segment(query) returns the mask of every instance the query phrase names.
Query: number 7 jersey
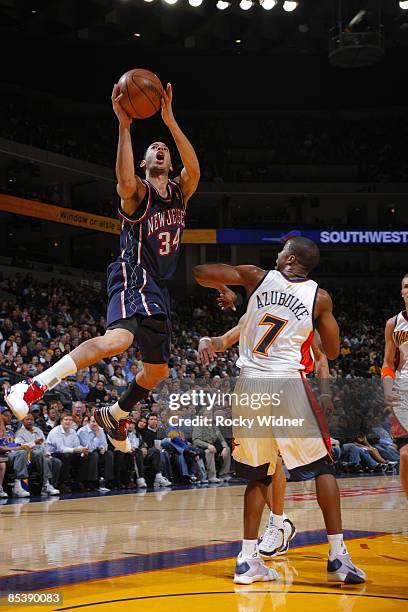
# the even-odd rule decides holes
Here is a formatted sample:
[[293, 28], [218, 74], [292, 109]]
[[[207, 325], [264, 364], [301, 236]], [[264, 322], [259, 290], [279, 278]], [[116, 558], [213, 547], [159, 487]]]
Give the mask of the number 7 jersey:
[[246, 315], [241, 326], [239, 348], [240, 357], [237, 364], [241, 369], [241, 374], [249, 376], [281, 377], [298, 375], [300, 371], [311, 372], [314, 366], [311, 350], [314, 332], [313, 312], [318, 289], [317, 283], [310, 279], [290, 279], [277, 270], [270, 270], [249, 297]]

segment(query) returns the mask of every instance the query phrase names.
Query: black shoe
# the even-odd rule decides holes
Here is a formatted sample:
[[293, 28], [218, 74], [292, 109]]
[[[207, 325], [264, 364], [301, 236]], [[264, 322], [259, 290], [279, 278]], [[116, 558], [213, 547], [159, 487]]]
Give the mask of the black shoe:
[[109, 406], [102, 406], [104, 407], [95, 408], [93, 415], [98, 425], [103, 428], [112, 445], [118, 450], [125, 453], [130, 452], [131, 446], [127, 436], [127, 429], [130, 422], [126, 419], [122, 419], [118, 421], [111, 415]]

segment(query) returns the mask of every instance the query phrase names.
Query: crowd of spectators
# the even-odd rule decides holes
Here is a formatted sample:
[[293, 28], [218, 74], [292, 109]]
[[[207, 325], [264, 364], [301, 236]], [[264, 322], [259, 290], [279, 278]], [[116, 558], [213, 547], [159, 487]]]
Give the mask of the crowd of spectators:
[[[261, 182], [277, 180], [293, 180], [293, 176], [280, 168], [290, 165], [320, 166], [341, 165], [358, 168], [356, 173], [342, 179], [365, 180], [377, 182], [404, 181], [408, 179], [408, 157], [402, 144], [407, 138], [407, 126], [403, 115], [384, 112], [384, 116], [361, 113], [352, 118], [337, 112], [331, 116], [315, 113], [313, 117], [296, 114], [281, 116], [267, 115], [263, 113], [216, 115], [206, 116], [178, 113], [182, 125], [194, 144], [201, 163], [203, 181], [224, 181]], [[110, 167], [114, 166], [116, 134], [116, 120], [107, 105], [106, 112], [87, 110], [93, 120], [84, 121], [84, 107], [65, 105], [61, 112], [61, 101], [49, 99], [46, 104], [39, 98], [8, 93], [4, 101], [0, 103], [0, 128], [3, 137], [65, 155]], [[147, 125], [138, 122], [139, 142], [148, 143]], [[329, 181], [333, 178], [326, 171], [324, 179]], [[308, 180], [316, 180], [311, 174]]]
[[[23, 378], [35, 376], [85, 340], [105, 332], [105, 293], [72, 285], [63, 279], [40, 282], [32, 277], [17, 274], [12, 278], [3, 278], [0, 283], [2, 294], [13, 296], [0, 302], [0, 407], [0, 486], [7, 464], [15, 476], [14, 494], [24, 496], [22, 483], [29, 475], [29, 463], [41, 473], [43, 493], [68, 492], [72, 487], [81, 490], [100, 488], [100, 479], [105, 478], [103, 488], [144, 487], [148, 484], [167, 487], [172, 481], [192, 485], [231, 478], [231, 432], [228, 428], [217, 430], [203, 426], [179, 427], [170, 425], [170, 395], [200, 389], [228, 394], [239, 371], [236, 365], [239, 350], [233, 346], [207, 367], [199, 363], [197, 350], [199, 337], [219, 335], [234, 325], [240, 313], [222, 312], [215, 307], [215, 296], [198, 288], [196, 293], [173, 300], [173, 335], [169, 378], [151, 392], [146, 400], [135, 407], [129, 418], [129, 436], [133, 451], [128, 455], [114, 451], [92, 417], [93, 407], [99, 404], [113, 404], [142, 367], [137, 346], [121, 354], [101, 361], [69, 377], [35, 404], [20, 429], [5, 406], [4, 395], [11, 384]], [[399, 456], [388, 432], [388, 416], [383, 400], [379, 375], [383, 356], [383, 329], [385, 320], [400, 309], [398, 296], [385, 298], [378, 288], [331, 288], [341, 331], [341, 355], [330, 367], [332, 398], [322, 398], [331, 429], [339, 471], [380, 471], [394, 468]], [[192, 404], [178, 409], [178, 417], [195, 416], [197, 407]], [[214, 408], [215, 412], [229, 417], [230, 405], [221, 403]], [[312, 379], [312, 383], [318, 391], [317, 381]]]

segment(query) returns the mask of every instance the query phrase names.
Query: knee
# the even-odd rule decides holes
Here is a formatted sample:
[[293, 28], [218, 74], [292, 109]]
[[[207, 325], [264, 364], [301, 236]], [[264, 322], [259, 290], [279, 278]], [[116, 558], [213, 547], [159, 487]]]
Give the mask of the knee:
[[160, 382], [168, 377], [169, 373], [169, 369], [167, 364], [157, 364], [153, 365], [152, 364], [148, 365], [145, 365], [142, 375], [143, 379], [147, 384], [147, 388], [152, 388]]

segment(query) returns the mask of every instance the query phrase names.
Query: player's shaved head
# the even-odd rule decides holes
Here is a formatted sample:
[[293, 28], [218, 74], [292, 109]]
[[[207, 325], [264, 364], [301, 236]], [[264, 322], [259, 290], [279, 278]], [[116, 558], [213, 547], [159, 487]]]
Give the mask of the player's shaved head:
[[297, 236], [288, 240], [285, 244], [284, 249], [286, 256], [293, 255], [296, 259], [297, 263], [308, 273], [314, 269], [318, 264], [320, 260], [320, 252], [318, 246], [311, 240], [302, 236]]

